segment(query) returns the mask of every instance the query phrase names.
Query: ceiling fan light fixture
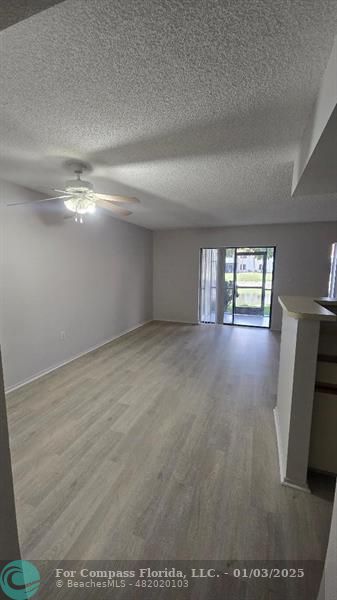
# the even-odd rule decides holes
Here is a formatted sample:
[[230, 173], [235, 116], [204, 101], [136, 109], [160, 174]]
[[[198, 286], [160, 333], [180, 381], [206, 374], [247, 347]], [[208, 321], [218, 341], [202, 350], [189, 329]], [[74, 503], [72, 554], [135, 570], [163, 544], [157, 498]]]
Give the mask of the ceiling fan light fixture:
[[80, 196], [75, 196], [68, 199], [67, 198], [64, 202], [65, 207], [72, 212], [79, 214], [87, 214], [87, 213], [91, 214], [95, 212], [96, 208], [96, 203], [94, 199], [90, 197]]

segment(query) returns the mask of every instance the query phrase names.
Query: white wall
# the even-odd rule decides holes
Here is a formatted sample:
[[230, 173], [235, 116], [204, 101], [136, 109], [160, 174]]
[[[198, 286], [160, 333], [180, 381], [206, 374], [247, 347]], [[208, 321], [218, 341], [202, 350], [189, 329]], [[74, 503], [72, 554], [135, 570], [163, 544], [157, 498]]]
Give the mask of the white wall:
[[[336, 37], [324, 75], [322, 79], [319, 92], [316, 101], [299, 145], [297, 154], [294, 163], [292, 185], [292, 194], [300, 185], [300, 181], [321, 138], [331, 116], [336, 108], [337, 102], [337, 87], [336, 83], [337, 61], [337, 37]], [[335, 156], [336, 141], [335, 124], [334, 129], [331, 135], [331, 143], [320, 151], [324, 153], [321, 168], [331, 166], [331, 183], [333, 187], [329, 191], [336, 190], [336, 171], [335, 162], [331, 157]], [[320, 175], [325, 175], [327, 171], [320, 172], [316, 169], [312, 176], [311, 182], [316, 186], [310, 192], [321, 194], [329, 190], [324, 188], [325, 183], [324, 180]], [[319, 165], [313, 161], [314, 167]]]
[[[70, 220], [65, 221], [58, 205], [50, 204], [7, 207], [5, 203], [39, 198], [34, 192], [0, 181], [1, 262], [0, 267], [1, 305], [0, 321], [5, 383], [7, 388], [20, 383], [139, 324], [152, 318], [152, 232], [99, 213], [92, 216], [90, 223], [79, 225]], [[60, 335], [65, 331], [65, 339]]]
[[238, 246], [276, 246], [274, 289], [272, 313], [272, 328], [278, 330], [281, 326], [281, 308], [276, 300], [279, 295], [305, 295], [314, 296], [327, 295], [330, 261], [331, 244], [337, 240], [337, 222], [287, 225], [273, 225], [201, 229], [184, 229], [154, 232], [154, 318], [192, 322], [196, 322], [198, 318], [199, 254], [201, 247]]

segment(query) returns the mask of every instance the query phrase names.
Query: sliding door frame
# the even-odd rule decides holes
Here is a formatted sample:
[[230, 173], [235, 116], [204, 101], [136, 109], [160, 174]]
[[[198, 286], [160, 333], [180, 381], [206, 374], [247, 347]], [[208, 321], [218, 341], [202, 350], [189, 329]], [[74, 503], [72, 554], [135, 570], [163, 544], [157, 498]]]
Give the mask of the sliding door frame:
[[[263, 251], [251, 252], [239, 252], [235, 248], [235, 276], [234, 283], [233, 306], [233, 324], [235, 324], [234, 321], [235, 316], [237, 307], [236, 302], [236, 290], [240, 288], [243, 289], [247, 287], [251, 289], [261, 290], [261, 311], [264, 306], [265, 294], [266, 273], [267, 265], [267, 248]], [[237, 261], [239, 256], [258, 256], [262, 257], [263, 264], [262, 277], [262, 281], [261, 286], [242, 286], [238, 285], [237, 280]]]
[[[224, 325], [240, 327], [248, 327], [258, 329], [271, 329], [273, 305], [275, 271], [276, 257], [276, 245], [260, 246], [232, 246], [203, 247], [200, 247], [199, 252], [199, 274], [198, 297], [198, 320], [201, 324], [200, 318], [201, 298], [201, 277], [202, 255], [202, 250], [207, 250], [214, 249], [223, 251], [222, 255], [224, 258], [226, 249], [234, 250], [233, 284], [232, 313], [232, 323], [221, 323]], [[269, 322], [268, 326], [263, 326], [244, 324], [234, 324], [235, 298], [235, 294], [237, 271], [237, 250], [244, 247], [254, 248], [268, 251], [269, 247], [273, 249], [273, 267], [271, 283], [271, 290], [270, 307]], [[262, 293], [265, 294], [265, 288], [264, 285]], [[255, 253], [247, 253], [251, 255]], [[222, 264], [225, 264], [224, 259]], [[266, 275], [266, 268], [265, 273], [264, 278]], [[239, 254], [245, 254], [244, 252]], [[263, 252], [259, 253], [263, 255]], [[264, 280], [263, 284], [265, 284]]]

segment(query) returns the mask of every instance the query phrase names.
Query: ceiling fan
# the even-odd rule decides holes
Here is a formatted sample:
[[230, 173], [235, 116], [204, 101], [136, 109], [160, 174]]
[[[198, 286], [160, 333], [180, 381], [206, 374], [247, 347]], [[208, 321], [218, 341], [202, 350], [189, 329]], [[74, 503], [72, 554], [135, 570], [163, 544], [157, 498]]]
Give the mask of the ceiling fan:
[[[53, 200], [62, 199], [66, 208], [72, 213], [76, 222], [83, 223], [83, 215], [95, 213], [96, 207], [101, 208], [109, 212], [113, 215], [125, 217], [133, 214], [129, 210], [118, 205], [130, 205], [139, 203], [138, 198], [121, 195], [110, 195], [94, 192], [93, 183], [81, 179], [82, 172], [88, 168], [83, 164], [75, 164], [74, 167], [75, 178], [66, 182], [64, 190], [53, 189], [61, 195], [40, 200], [33, 201], [33, 203], [47, 202]], [[27, 202], [14, 202], [7, 205], [22, 205], [27, 204]]]

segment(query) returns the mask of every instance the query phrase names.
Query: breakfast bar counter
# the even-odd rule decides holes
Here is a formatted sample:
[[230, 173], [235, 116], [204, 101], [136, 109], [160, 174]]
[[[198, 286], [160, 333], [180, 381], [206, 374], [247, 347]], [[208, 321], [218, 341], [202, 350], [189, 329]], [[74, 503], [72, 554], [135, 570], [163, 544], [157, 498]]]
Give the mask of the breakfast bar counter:
[[335, 323], [337, 319], [335, 312], [337, 305], [337, 299], [304, 297], [298, 296], [279, 296], [279, 302], [283, 309], [277, 402], [274, 413], [279, 459], [280, 477], [283, 484], [308, 492], [307, 475], [309, 462], [310, 440], [316, 380], [316, 375], [320, 334], [322, 323]]

